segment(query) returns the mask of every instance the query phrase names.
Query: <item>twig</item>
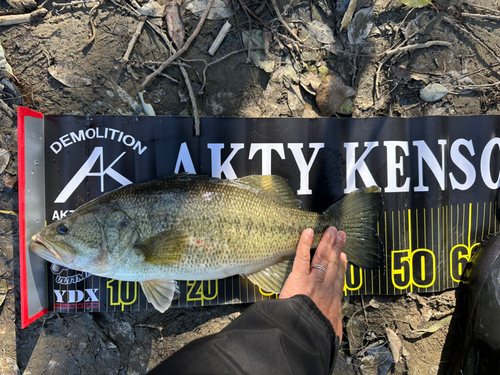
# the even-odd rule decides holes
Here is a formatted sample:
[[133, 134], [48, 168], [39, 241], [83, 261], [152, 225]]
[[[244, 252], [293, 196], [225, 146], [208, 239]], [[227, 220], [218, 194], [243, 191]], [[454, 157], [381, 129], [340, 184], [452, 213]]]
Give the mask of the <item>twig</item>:
[[500, 62], [500, 58], [488, 47], [480, 40], [467, 30], [459, 25], [453, 22], [448, 18], [447, 17], [443, 17], [444, 21], [450, 24], [458, 29], [463, 32], [479, 44], [489, 52], [491, 53], [496, 60]]
[[489, 11], [490, 12], [500, 14], [500, 11], [498, 10], [493, 9], [483, 6], [471, 3], [464, 3], [467, 5], [476, 8]]
[[140, 21], [134, 34], [132, 38], [129, 43], [128, 47], [123, 57], [120, 61], [120, 63], [124, 65], [128, 63], [130, 55], [135, 44], [137, 40], [141, 33], [147, 18], [147, 16], [143, 16], [141, 21]]
[[458, 85], [454, 87], [468, 89], [483, 88], [499, 86], [500, 85], [500, 81], [496, 81], [498, 82], [490, 84], [474, 85]]
[[194, 93], [189, 77], [188, 73], [184, 67], [181, 66], [179, 67], [184, 77], [185, 82], [188, 89], [189, 94], [191, 102], [195, 123], [194, 128], [195, 126], [195, 134], [196, 136], [200, 136], [200, 120], [196, 103], [196, 99]]
[[[167, 74], [163, 73], [161, 73], [158, 75], [166, 78], [179, 85], [180, 81]], [[152, 71], [154, 71], [157, 69], [147, 65], [144, 65], [144, 66]]]
[[424, 43], [418, 44], [414, 44], [403, 47], [396, 48], [392, 50], [388, 51], [386, 51], [386, 56], [391, 56], [395, 54], [402, 53], [412, 50], [418, 49], [427, 48], [434, 46], [440, 46], [451, 47], [452, 45], [451, 43], [444, 41], [429, 41]]
[[161, 64], [159, 68], [148, 76], [147, 76], [145, 80], [141, 85], [141, 91], [144, 90], [147, 85], [160, 73], [166, 68], [176, 59], [183, 53], [187, 50], [194, 39], [199, 33], [207, 17], [214, 0], [209, 0], [207, 7], [198, 24], [196, 28], [188, 39], [182, 47], [178, 51], [168, 58], [165, 62]]
[[0, 108], [3, 108], [8, 114], [12, 116], [16, 114], [15, 113], [1, 98], [0, 100]]
[[60, 3], [52, 2], [52, 6], [55, 8], [59, 8], [70, 7], [83, 4], [89, 6], [91, 5], [94, 6], [94, 3], [98, 2], [98, 0], [93, 1], [83, 0], [77, 0], [67, 3]]
[[231, 27], [231, 25], [227, 20], [226, 22], [222, 27], [219, 32], [216, 38], [209, 49], [208, 52], [211, 56], [213, 56], [225, 38], [229, 31]]
[[484, 19], [489, 20], [500, 21], [500, 16], [489, 15], [485, 15], [466, 13], [461, 13], [461, 16], [467, 17]]
[[98, 7], [104, 2], [104, 0], [100, 0], [97, 4], [93, 6], [89, 13], [89, 22], [91, 26], [91, 36], [89, 40], [87, 42], [84, 48], [85, 48], [89, 45], [95, 40], [96, 36], [96, 30], [94, 17]]
[[23, 23], [31, 22], [46, 15], [48, 12], [48, 10], [44, 8], [41, 8], [27, 14], [12, 15], [0, 16], [0, 26], [5, 26]]
[[[203, 83], [198, 93], [202, 95], [206, 84], [206, 70], [211, 66], [235, 54], [247, 51], [246, 49], [239, 49], [241, 50], [234, 51], [216, 60], [209, 63], [207, 63], [203, 60], [199, 60], [206, 64], [204, 68], [202, 73], [203, 77]], [[255, 49], [263, 49], [259, 47]]]
[[303, 42], [296, 34], [295, 35], [288, 25], [284, 20], [282, 17], [277, 4], [276, 1], [277, 0], [271, 0], [272, 4], [277, 15], [277, 17], [280, 22], [285, 28], [292, 36], [294, 39], [300, 43], [304, 43]]

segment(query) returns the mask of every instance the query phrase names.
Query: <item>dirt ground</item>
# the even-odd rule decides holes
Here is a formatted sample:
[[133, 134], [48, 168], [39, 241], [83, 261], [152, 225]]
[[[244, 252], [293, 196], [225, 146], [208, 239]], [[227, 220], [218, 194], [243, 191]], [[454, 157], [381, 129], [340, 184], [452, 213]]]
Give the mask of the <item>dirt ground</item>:
[[[220, 18], [210, 15], [186, 51], [145, 87], [144, 97], [158, 115], [265, 117], [289, 116], [298, 117], [338, 116], [342, 117], [460, 115], [500, 115], [500, 13], [497, 0], [473, 0], [474, 5], [458, 0], [437, 0], [421, 8], [411, 8], [396, 0], [358, 0], [350, 24], [340, 27], [350, 1], [304, 0], [234, 1], [214, 3]], [[245, 305], [172, 309], [163, 314], [155, 312], [80, 314], [49, 314], [24, 330], [20, 330], [18, 234], [16, 109], [19, 104], [47, 114], [91, 115], [96, 114], [143, 114], [138, 94], [147, 76], [171, 55], [160, 33], [165, 34], [165, 23], [159, 18], [147, 17], [159, 33], [146, 23], [128, 59], [124, 55], [140, 21], [132, 2], [105, 0], [102, 4], [83, 1], [71, 7], [39, 0], [0, 0], [0, 16], [25, 14], [42, 8], [48, 11], [30, 22], [7, 26], [0, 21], [0, 41], [15, 79], [0, 59], [3, 75], [0, 79], [0, 167], [7, 162], [0, 176], [0, 298], [6, 297], [0, 307], [0, 374], [144, 374], [163, 359], [195, 338], [217, 332], [246, 309]], [[397, 297], [359, 297], [347, 299], [344, 306], [344, 343], [335, 374], [386, 374], [385, 366], [391, 365], [390, 374], [444, 374], [460, 340], [460, 327], [455, 309], [455, 290], [434, 295], [408, 295]], [[185, 25], [185, 41], [195, 32], [202, 13], [193, 11], [194, 1], [180, 1], [179, 14]], [[212, 58], [208, 51], [226, 20], [233, 26]], [[245, 41], [249, 34], [254, 43], [250, 55]], [[196, 103], [194, 111], [190, 98], [189, 84]], [[182, 66], [189, 77], [188, 85], [181, 71]]]

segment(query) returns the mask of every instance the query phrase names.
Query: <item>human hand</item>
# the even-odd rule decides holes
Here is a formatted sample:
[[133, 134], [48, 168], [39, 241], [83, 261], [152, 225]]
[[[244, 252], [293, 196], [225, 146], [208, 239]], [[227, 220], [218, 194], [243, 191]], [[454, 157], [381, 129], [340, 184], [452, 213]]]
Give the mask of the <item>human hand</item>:
[[[325, 231], [314, 255], [312, 263], [310, 261], [310, 251], [313, 241], [314, 232], [310, 228], [303, 231], [297, 249], [292, 271], [284, 285], [279, 298], [288, 298], [300, 294], [304, 294], [310, 297], [325, 316], [330, 320], [336, 334], [342, 339], [342, 298], [347, 261], [346, 254], [342, 252], [344, 247], [346, 238], [345, 233], [331, 226]], [[311, 265], [321, 265], [326, 271], [313, 267]]]

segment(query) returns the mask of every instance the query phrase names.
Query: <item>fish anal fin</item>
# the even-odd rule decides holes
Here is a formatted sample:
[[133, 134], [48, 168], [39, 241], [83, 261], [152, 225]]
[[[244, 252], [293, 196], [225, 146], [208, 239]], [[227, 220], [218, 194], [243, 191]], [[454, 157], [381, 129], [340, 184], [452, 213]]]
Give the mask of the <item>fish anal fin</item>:
[[134, 247], [144, 255], [146, 263], [154, 265], [166, 265], [174, 263], [178, 263], [181, 261], [182, 257], [190, 243], [190, 236], [185, 232], [178, 230], [171, 230], [162, 232], [136, 245]]
[[246, 276], [250, 281], [258, 286], [265, 291], [274, 293], [279, 294], [286, 280], [292, 269], [294, 259], [294, 255], [286, 258], [280, 262], [276, 264], [254, 273]]
[[169, 308], [174, 297], [175, 292], [178, 291], [177, 283], [173, 280], [165, 280], [160, 279], [156, 280], [150, 280], [141, 282], [141, 287], [148, 301], [159, 311], [163, 313]]
[[259, 191], [269, 197], [289, 207], [296, 208], [300, 208], [301, 202], [295, 195], [287, 181], [282, 177], [274, 175], [250, 175], [233, 181], [244, 184]]

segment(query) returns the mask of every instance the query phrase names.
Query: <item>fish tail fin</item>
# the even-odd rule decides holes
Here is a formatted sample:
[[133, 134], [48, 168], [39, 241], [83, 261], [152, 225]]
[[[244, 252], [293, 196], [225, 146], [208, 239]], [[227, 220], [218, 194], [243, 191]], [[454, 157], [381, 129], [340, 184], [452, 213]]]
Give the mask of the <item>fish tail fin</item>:
[[377, 234], [377, 227], [378, 215], [382, 208], [382, 197], [379, 187], [373, 186], [352, 192], [341, 199], [328, 208], [325, 212], [325, 216], [328, 223], [335, 226], [346, 233], [346, 242], [344, 250], [350, 262], [360, 267], [368, 269], [380, 269], [382, 262], [382, 256], [383, 246]]

